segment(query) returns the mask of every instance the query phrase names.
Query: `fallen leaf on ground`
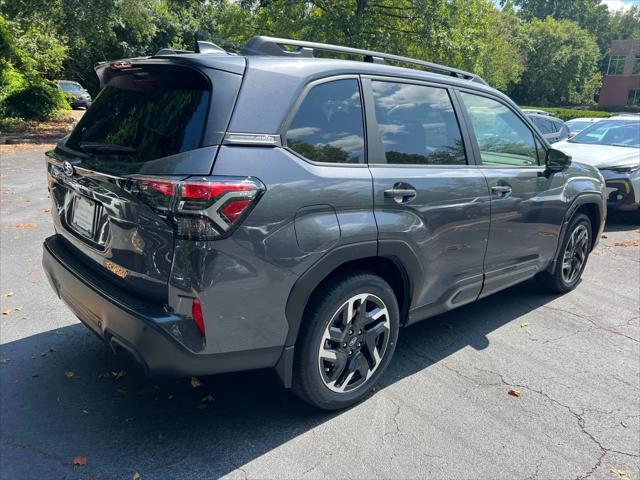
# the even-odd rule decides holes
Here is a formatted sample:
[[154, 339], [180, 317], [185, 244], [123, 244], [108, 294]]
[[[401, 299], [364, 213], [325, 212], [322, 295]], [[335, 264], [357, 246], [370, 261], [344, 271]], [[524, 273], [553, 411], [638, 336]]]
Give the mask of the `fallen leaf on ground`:
[[136, 471], [133, 475], [132, 480], [141, 480], [141, 477], [139, 473], [137, 472]]
[[116, 388], [116, 392], [122, 395], [124, 395], [128, 394], [129, 391], [127, 387]]
[[615, 242], [614, 245], [616, 247], [635, 247], [640, 246], [640, 240], [625, 240], [621, 242]]
[[510, 389], [508, 392], [508, 394], [514, 397], [519, 397], [521, 396], [521, 392], [517, 390], [513, 389]]
[[607, 235], [602, 235], [601, 238], [603, 239], [607, 239], [608, 238]]
[[21, 306], [16, 306], [18, 307], [14, 307], [14, 311], [19, 311], [23, 310], [23, 307]]
[[45, 357], [50, 353], [56, 352], [56, 349], [52, 347], [49, 347], [49, 349], [41, 354], [40, 356], [43, 357]]
[[611, 470], [610, 468], [610, 473], [617, 478], [623, 480], [629, 480], [632, 478], [631, 476], [634, 472], [613, 468]]
[[207, 395], [201, 399], [201, 402], [213, 402], [215, 400], [213, 396], [211, 395]]
[[2, 315], [7, 316], [11, 314], [13, 310], [14, 309], [7, 309], [2, 312]]
[[41, 211], [44, 213], [48, 213], [52, 210], [49, 208], [43, 208]]
[[117, 379], [119, 379], [125, 376], [126, 376], [127, 372], [125, 370], [121, 370], [117, 372], [112, 371], [111, 374]]
[[21, 229], [30, 229], [37, 228], [37, 224], [31, 223], [16, 223], [18, 224], [13, 224], [9, 226], [10, 228]]
[[175, 397], [171, 394], [169, 395], [168, 395], [167, 399], [170, 400], [171, 400]]
[[81, 411], [85, 414], [86, 414], [90, 413], [85, 409], [84, 409]]
[[199, 380], [199, 379], [195, 377], [191, 377], [190, 382], [192, 387], [195, 388], [203, 387], [204, 385], [204, 383]]
[[74, 457], [73, 461], [73, 465], [76, 466], [82, 466], [86, 465], [87, 461], [86, 457], [76, 456], [78, 457]]
[[14, 293], [10, 291], [8, 293], [7, 291], [4, 295], [6, 298], [11, 297], [15, 294]]
[[75, 377], [75, 372], [71, 371], [65, 371], [64, 374], [65, 378], [66, 378], [70, 379]]
[[527, 327], [529, 325], [528, 322], [523, 322], [525, 323], [521, 323], [520, 326], [522, 328]]

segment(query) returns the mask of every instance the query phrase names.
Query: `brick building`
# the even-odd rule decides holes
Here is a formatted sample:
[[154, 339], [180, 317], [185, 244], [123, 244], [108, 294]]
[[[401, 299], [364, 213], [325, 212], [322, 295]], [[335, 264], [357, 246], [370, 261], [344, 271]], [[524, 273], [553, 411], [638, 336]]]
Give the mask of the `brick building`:
[[636, 106], [640, 107], [640, 39], [631, 39], [627, 40], [614, 40], [611, 46], [607, 69], [600, 95], [598, 104], [602, 106]]

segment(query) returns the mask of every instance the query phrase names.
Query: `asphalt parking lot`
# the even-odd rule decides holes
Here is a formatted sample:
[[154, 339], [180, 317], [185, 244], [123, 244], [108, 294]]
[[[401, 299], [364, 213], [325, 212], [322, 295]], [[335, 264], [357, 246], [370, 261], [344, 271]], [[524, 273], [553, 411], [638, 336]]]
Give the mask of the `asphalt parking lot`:
[[392, 478], [521, 479], [638, 478], [640, 467], [640, 233], [637, 216], [619, 215], [611, 218], [600, 244], [591, 256], [582, 282], [574, 292], [562, 297], [546, 294], [532, 281], [402, 331], [396, 355], [375, 396], [350, 410], [333, 414], [315, 411], [281, 388], [270, 372], [261, 371], [202, 378], [195, 388], [189, 380], [149, 380], [124, 359], [114, 357], [99, 340], [81, 325], [50, 289], [40, 265], [42, 240], [52, 233], [44, 170], [43, 146], [0, 146], [0, 241], [1, 248], [0, 387], [0, 477], [8, 479], [35, 478], [147, 479], [186, 478]]

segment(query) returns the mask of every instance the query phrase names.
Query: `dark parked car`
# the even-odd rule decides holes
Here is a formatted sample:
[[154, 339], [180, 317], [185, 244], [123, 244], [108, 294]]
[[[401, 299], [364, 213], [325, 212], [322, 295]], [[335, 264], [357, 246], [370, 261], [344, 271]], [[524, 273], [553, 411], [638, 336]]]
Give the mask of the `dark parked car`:
[[565, 123], [561, 119], [553, 117], [549, 115], [529, 114], [525, 114], [538, 129], [549, 143], [552, 143], [567, 139], [570, 133], [569, 129]]
[[[603, 178], [594, 167], [572, 163], [566, 155], [552, 148], [512, 101], [473, 74], [440, 65], [380, 53], [291, 40], [255, 37], [238, 56], [200, 42], [197, 54], [163, 50], [156, 56], [101, 64], [96, 67], [103, 89], [71, 134], [48, 153], [47, 171], [56, 234], [45, 240], [43, 265], [53, 288], [75, 314], [117, 352], [129, 353], [149, 374], [184, 376], [273, 367], [284, 385], [312, 404], [325, 409], [343, 408], [369, 395], [394, 354], [399, 328], [474, 301], [535, 276], [553, 291], [564, 293], [575, 288], [603, 228], [606, 215]], [[316, 50], [360, 57], [364, 62], [313, 57]], [[429, 71], [383, 64], [387, 59]]]
[[77, 82], [65, 80], [57, 81], [58, 86], [64, 93], [68, 94], [71, 107], [75, 109], [81, 107], [87, 108], [92, 104], [92, 99], [88, 91], [85, 89]]

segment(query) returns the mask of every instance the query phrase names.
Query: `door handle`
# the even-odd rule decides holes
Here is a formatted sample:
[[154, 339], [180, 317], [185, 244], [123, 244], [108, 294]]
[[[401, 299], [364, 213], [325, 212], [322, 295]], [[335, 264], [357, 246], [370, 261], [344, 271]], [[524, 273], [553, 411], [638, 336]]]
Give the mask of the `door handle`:
[[412, 187], [406, 184], [402, 185], [396, 185], [392, 188], [384, 190], [384, 197], [388, 198], [392, 198], [398, 203], [407, 203], [414, 199], [417, 195], [417, 191]]
[[512, 193], [512, 189], [510, 186], [498, 185], [497, 186], [493, 186], [491, 187], [491, 191], [495, 194], [502, 197], [506, 197], [510, 195]]

